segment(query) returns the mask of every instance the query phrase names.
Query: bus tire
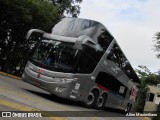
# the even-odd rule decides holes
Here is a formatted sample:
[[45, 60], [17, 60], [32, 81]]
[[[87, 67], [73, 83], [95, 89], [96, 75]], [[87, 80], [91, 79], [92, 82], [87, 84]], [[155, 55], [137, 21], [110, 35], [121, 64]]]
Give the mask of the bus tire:
[[99, 97], [96, 103], [95, 108], [99, 110], [104, 108], [105, 106], [106, 101], [107, 99], [106, 95], [103, 95], [99, 96]]
[[93, 107], [96, 103], [98, 98], [98, 93], [95, 91], [91, 91], [87, 97], [87, 99], [84, 103], [85, 107], [89, 108]]

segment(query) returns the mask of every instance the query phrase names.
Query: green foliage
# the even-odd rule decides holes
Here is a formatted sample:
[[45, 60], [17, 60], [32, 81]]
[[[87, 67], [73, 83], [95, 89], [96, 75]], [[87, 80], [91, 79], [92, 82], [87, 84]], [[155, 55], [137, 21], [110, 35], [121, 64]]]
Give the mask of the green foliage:
[[78, 3], [81, 3], [83, 1], [81, 0], [49, 0], [52, 1], [52, 4], [58, 7], [58, 11], [61, 16], [63, 17], [67, 15], [67, 16], [76, 17], [79, 15], [80, 11], [80, 7]]
[[152, 120], [160, 120], [160, 113], [158, 113], [157, 117], [152, 118]]
[[20, 67], [20, 69], [17, 74], [21, 74], [27, 59], [26, 58], [26, 54], [30, 48], [31, 46], [26, 45], [25, 40], [26, 33], [27, 33], [29, 29], [33, 28], [42, 29], [42, 30], [50, 32], [51, 29], [54, 25], [56, 23], [60, 20], [61, 16], [58, 12], [58, 8], [50, 2], [47, 0], [0, 0], [0, 11], [1, 15], [0, 20], [0, 70], [12, 73], [15, 73], [16, 69]]
[[142, 85], [147, 85], [145, 84], [150, 85], [155, 85], [159, 83], [160, 82], [159, 79], [160, 81], [160, 76], [156, 74], [151, 72], [146, 66], [137, 66], [141, 69], [136, 69], [136, 71], [142, 82]]
[[157, 57], [158, 58], [160, 58], [160, 32], [157, 32], [155, 35], [154, 39], [155, 43], [153, 47], [154, 47], [154, 51], [158, 52]]
[[62, 18], [67, 14], [67, 15], [77, 17], [79, 13], [80, 8], [78, 4], [82, 2], [82, 0], [0, 0], [0, 11], [1, 15], [0, 20], [0, 70], [3, 71], [15, 74], [15, 73], [19, 75], [21, 74], [24, 68], [24, 66], [28, 58], [25, 54], [32, 54], [32, 49], [34, 45], [38, 42], [36, 41], [30, 41], [26, 42], [25, 39], [26, 33], [32, 28], [41, 29], [47, 32], [50, 32], [52, 27]]
[[4, 21], [8, 22], [10, 26], [20, 26], [20, 27], [24, 26], [28, 28], [35, 27], [33, 28], [38, 28], [46, 30], [51, 26], [53, 26], [56, 21], [54, 20], [60, 17], [58, 14], [56, 6], [54, 6], [45, 0], [8, 0], [1, 0], [0, 3], [0, 8], [1, 16], [2, 16], [0, 20], [3, 22]]
[[138, 112], [142, 112], [144, 108], [145, 103], [146, 95], [148, 89], [148, 85], [158, 85], [156, 84], [160, 83], [160, 75], [155, 73], [153, 73], [145, 66], [137, 66], [140, 68], [135, 70], [140, 78], [141, 82], [141, 87], [139, 93], [138, 101], [138, 105], [137, 105], [136, 109]]

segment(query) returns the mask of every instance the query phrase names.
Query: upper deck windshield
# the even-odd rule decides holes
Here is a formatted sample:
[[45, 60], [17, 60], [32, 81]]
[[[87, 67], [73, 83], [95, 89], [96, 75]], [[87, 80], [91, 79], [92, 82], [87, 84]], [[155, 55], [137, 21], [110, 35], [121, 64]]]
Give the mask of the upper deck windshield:
[[38, 64], [38, 66], [48, 69], [61, 72], [70, 72], [74, 71], [75, 65], [76, 60], [77, 62], [77, 58], [78, 56], [79, 50], [77, 50], [73, 48], [74, 44], [72, 43], [63, 42], [52, 40], [50, 40], [43, 38], [41, 42], [39, 44], [36, 50], [33, 55], [32, 60], [33, 62]]

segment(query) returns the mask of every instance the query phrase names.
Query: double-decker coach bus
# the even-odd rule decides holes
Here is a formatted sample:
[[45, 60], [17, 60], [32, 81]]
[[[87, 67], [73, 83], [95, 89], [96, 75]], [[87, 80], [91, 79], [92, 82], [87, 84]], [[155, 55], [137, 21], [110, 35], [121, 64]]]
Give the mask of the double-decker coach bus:
[[64, 98], [82, 102], [88, 107], [93, 107], [97, 109], [102, 109], [104, 106], [118, 109], [122, 109], [126, 111], [130, 111], [134, 106], [136, 102], [138, 87], [136, 87], [140, 85], [140, 81], [118, 44], [114, 38], [104, 26], [100, 23], [96, 21], [84, 19], [76, 18], [64, 18], [57, 24], [53, 28], [51, 33], [47, 33], [41, 30], [35, 29], [30, 30], [27, 35], [26, 39], [32, 39], [33, 32], [41, 33], [41, 35], [38, 39], [38, 43], [35, 49], [34, 53], [26, 65], [24, 72], [22, 76], [23, 80], [36, 86], [40, 88], [44, 89], [57, 96]]

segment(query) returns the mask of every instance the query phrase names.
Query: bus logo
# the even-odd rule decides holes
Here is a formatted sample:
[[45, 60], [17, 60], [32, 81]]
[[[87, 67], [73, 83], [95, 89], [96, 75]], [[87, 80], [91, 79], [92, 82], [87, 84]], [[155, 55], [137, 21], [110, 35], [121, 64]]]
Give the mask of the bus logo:
[[44, 69], [39, 68], [37, 71], [39, 73], [44, 73]]
[[2, 112], [2, 117], [11, 117], [11, 112]]

